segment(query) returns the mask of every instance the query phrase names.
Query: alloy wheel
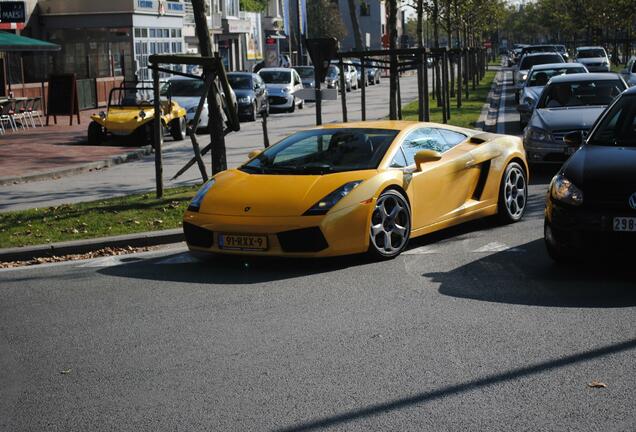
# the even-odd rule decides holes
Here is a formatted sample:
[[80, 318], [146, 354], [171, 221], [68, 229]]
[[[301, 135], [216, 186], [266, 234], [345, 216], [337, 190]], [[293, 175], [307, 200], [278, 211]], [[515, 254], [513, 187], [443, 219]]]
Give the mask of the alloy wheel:
[[514, 164], [507, 172], [504, 185], [504, 196], [506, 208], [511, 218], [515, 220], [520, 218], [524, 213], [527, 202], [527, 188], [525, 176], [521, 169]]
[[380, 196], [377, 201], [371, 218], [370, 237], [373, 246], [378, 253], [384, 256], [389, 257], [399, 254], [408, 241], [410, 234], [410, 214], [408, 205], [403, 198], [399, 194], [392, 191], [388, 191]]

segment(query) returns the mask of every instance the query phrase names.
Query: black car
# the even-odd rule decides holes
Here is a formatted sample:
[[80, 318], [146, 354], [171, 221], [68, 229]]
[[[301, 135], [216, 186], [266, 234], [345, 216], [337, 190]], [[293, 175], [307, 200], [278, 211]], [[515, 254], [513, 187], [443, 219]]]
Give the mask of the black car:
[[265, 84], [258, 74], [243, 72], [232, 72], [227, 74], [228, 80], [235, 93], [237, 99], [239, 111], [239, 115], [242, 119], [246, 119], [253, 122], [259, 114], [269, 114], [268, 94]]
[[371, 85], [378, 84], [380, 83], [381, 77], [380, 69], [376, 66], [378, 66], [376, 62], [374, 61], [370, 61], [370, 62], [366, 64], [366, 69], [368, 81]]
[[583, 252], [591, 250], [596, 258], [615, 253], [633, 258], [636, 241], [636, 87], [623, 92], [600, 116], [586, 140], [580, 131], [568, 133], [564, 139], [567, 144], [578, 149], [565, 163], [551, 182], [547, 199], [544, 234], [547, 251], [555, 261], [567, 261], [577, 257]]

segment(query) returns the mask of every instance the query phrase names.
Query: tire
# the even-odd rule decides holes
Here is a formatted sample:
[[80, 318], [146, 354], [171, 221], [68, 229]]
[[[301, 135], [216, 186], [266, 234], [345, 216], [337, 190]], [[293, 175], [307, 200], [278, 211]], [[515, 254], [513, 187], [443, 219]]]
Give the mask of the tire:
[[379, 260], [391, 259], [396, 257], [404, 250], [408, 243], [410, 237], [411, 227], [411, 213], [409, 203], [401, 193], [392, 189], [383, 192], [376, 201], [371, 218], [368, 254], [372, 259]]
[[301, 101], [298, 106], [298, 109], [303, 109], [304, 107], [304, 100], [301, 100]]
[[103, 127], [98, 123], [92, 120], [88, 127], [88, 135], [87, 139], [89, 145], [101, 145], [103, 141], [104, 135]]
[[528, 188], [527, 175], [524, 168], [518, 162], [512, 162], [507, 165], [501, 180], [498, 201], [498, 217], [501, 223], [505, 224], [517, 222], [522, 219], [527, 207]]
[[295, 96], [292, 102], [290, 109], [289, 107], [289, 112], [293, 113], [294, 111], [295, 113], [296, 105], [296, 101]]
[[186, 137], [186, 122], [185, 117], [181, 117], [171, 121], [169, 125], [170, 133], [172, 137], [175, 141], [183, 141]]

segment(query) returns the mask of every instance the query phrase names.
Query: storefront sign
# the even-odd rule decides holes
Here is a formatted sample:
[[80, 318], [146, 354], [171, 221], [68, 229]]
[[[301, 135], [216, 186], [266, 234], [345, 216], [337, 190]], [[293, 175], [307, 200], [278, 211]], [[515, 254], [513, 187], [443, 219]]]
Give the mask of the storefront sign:
[[226, 19], [224, 21], [227, 33], [249, 33], [251, 29], [251, 25], [250, 21], [241, 19]]
[[26, 19], [25, 4], [23, 1], [7, 1], [3, 2], [0, 2], [0, 22], [5, 23], [24, 23]]

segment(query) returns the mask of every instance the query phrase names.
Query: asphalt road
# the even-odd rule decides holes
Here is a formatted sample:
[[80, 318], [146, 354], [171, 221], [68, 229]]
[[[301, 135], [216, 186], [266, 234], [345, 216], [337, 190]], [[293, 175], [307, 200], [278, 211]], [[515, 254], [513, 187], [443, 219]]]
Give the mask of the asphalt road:
[[[137, 161], [127, 163], [96, 171], [50, 180], [19, 184], [0, 186], [0, 212], [37, 207], [43, 207], [75, 202], [96, 200], [114, 196], [155, 190], [155, 169], [154, 154]], [[171, 138], [165, 137], [166, 148], [163, 153], [164, 175], [165, 187], [201, 182], [201, 178], [196, 165], [176, 180], [171, 180], [172, 176], [193, 156], [192, 146], [189, 139], [179, 143], [172, 143]], [[254, 149], [263, 148], [262, 126], [260, 120], [255, 122], [245, 122], [241, 124], [241, 131], [226, 135], [228, 167], [235, 167], [247, 160], [248, 153]], [[270, 116], [268, 121], [269, 143], [274, 143], [296, 131], [315, 126], [315, 103], [306, 103], [304, 109], [291, 113], [277, 113]], [[366, 91], [367, 120], [384, 118], [388, 116], [388, 79], [383, 78], [379, 85], [367, 86]], [[323, 101], [323, 123], [342, 122], [341, 99]], [[347, 93], [348, 121], [361, 120], [361, 90], [355, 90]], [[417, 98], [416, 76], [405, 76], [400, 79], [403, 104]], [[198, 139], [201, 149], [210, 142], [209, 135], [199, 134]], [[210, 154], [203, 156], [210, 172]]]
[[[551, 169], [533, 175], [528, 213], [522, 222], [502, 227], [491, 220], [478, 221], [414, 240], [403, 255], [388, 262], [370, 263], [358, 257], [324, 260], [235, 260], [195, 261], [180, 244], [151, 253], [0, 271], [0, 431], [111, 431], [224, 431], [385, 430], [408, 431], [632, 431], [636, 429], [636, 296], [635, 271], [624, 264], [586, 263], [558, 268], [546, 255], [542, 242], [543, 202]], [[514, 127], [514, 112], [505, 111], [506, 127]], [[587, 386], [595, 380], [607, 384], [606, 389]], [[512, 102], [511, 92], [503, 102]]]

